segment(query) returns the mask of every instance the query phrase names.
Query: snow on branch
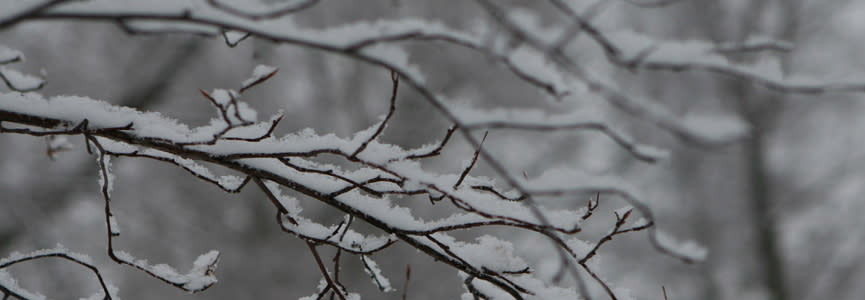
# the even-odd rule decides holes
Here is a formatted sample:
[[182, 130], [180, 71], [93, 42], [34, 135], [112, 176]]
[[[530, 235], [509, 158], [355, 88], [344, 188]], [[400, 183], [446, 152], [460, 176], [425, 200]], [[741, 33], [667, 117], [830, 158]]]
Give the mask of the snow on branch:
[[13, 49], [0, 45], [0, 65], [12, 63], [22, 61], [24, 60], [24, 56], [20, 51]]
[[276, 18], [281, 17], [304, 10], [318, 4], [321, 0], [300, 0], [281, 2], [265, 2], [258, 0], [236, 0], [232, 1], [218, 0], [207, 0], [207, 2], [215, 8], [220, 9], [228, 13], [255, 20], [260, 19]]
[[107, 282], [100, 271], [92, 262], [90, 257], [83, 254], [73, 252], [60, 245], [54, 248], [37, 250], [26, 254], [17, 252], [13, 252], [7, 257], [0, 259], [0, 291], [4, 296], [4, 300], [10, 296], [20, 299], [45, 299], [45, 296], [25, 290], [18, 285], [16, 280], [4, 269], [17, 264], [29, 261], [50, 258], [55, 258], [68, 261], [82, 266], [93, 272], [102, 289], [89, 299], [119, 299], [117, 295], [117, 288]]
[[44, 80], [36, 76], [26, 74], [14, 69], [9, 68], [3, 65], [24, 61], [24, 56], [20, 51], [8, 48], [4, 46], [0, 45], [0, 77], [9, 89], [20, 92], [27, 92], [39, 90], [44, 86]]
[[[0, 13], [0, 29], [29, 20], [99, 20], [116, 22], [132, 34], [177, 32], [222, 37], [232, 47], [251, 36], [341, 55], [389, 71], [391, 80], [389, 107], [380, 120], [346, 138], [305, 129], [277, 137], [274, 133], [283, 116], [277, 112], [267, 121], [258, 121], [258, 112], [243, 100], [244, 92], [275, 76], [278, 68], [258, 65], [238, 90], [220, 89], [200, 93], [216, 110], [210, 124], [194, 128], [162, 115], [79, 96], [44, 97], [34, 92], [43, 85], [42, 80], [4, 66], [24, 58], [15, 50], [0, 47], [0, 74], [12, 92], [0, 93], [0, 133], [46, 136], [82, 135], [88, 151], [96, 155], [105, 210], [108, 255], [117, 263], [127, 265], [185, 291], [196, 292], [212, 286], [219, 253], [212, 250], [198, 257], [189, 273], [183, 275], [167, 265], [154, 265], [114, 248], [113, 241], [121, 236], [118, 218], [113, 214], [111, 192], [114, 182], [110, 163], [112, 158], [145, 158], [172, 164], [228, 192], [238, 192], [251, 181], [262, 191], [261, 199], [273, 203], [278, 228], [305, 241], [323, 278], [315, 299], [330, 295], [343, 299], [359, 299], [339, 281], [339, 255], [357, 255], [377, 286], [384, 291], [393, 289], [373, 258], [380, 250], [401, 242], [460, 273], [469, 297], [489, 299], [590, 299], [584, 276], [588, 275], [615, 300], [617, 294], [588, 261], [617, 235], [647, 230], [651, 243], [662, 252], [690, 263], [705, 257], [705, 251], [694, 243], [680, 243], [657, 230], [653, 212], [630, 183], [613, 177], [585, 176], [569, 169], [552, 169], [535, 178], [521, 177], [490, 151], [475, 130], [528, 130], [546, 133], [559, 130], [592, 130], [605, 135], [638, 160], [653, 162], [666, 157], [666, 151], [640, 142], [594, 110], [551, 113], [537, 109], [481, 109], [459, 105], [430, 86], [402, 41], [436, 42], [477, 52], [493, 59], [518, 78], [561, 100], [570, 97], [597, 97], [676, 136], [693, 143], [713, 146], [732, 142], [747, 135], [748, 125], [733, 117], [683, 118], [655, 101], [627, 94], [621, 83], [598, 74], [569, 55], [567, 45], [583, 32], [603, 51], [610, 66], [626, 70], [700, 70], [737, 77], [782, 92], [815, 93], [834, 91], [865, 91], [861, 83], [836, 83], [784, 77], [771, 65], [740, 65], [726, 58], [731, 53], [790, 50], [790, 44], [761, 38], [735, 44], [715, 44], [698, 41], [663, 41], [630, 32], [611, 33], [593, 25], [590, 19], [602, 8], [596, 7], [583, 14], [561, 0], [552, 3], [571, 19], [570, 27], [545, 27], [536, 13], [527, 9], [508, 10], [489, 0], [476, 0], [494, 21], [478, 31], [458, 30], [438, 22], [412, 18], [353, 22], [316, 28], [304, 26], [294, 16], [318, 4], [321, 0], [297, 0], [276, 4], [255, 0], [170, 0], [126, 1], [106, 0], [74, 1], [55, 0], [23, 5]], [[411, 150], [379, 139], [394, 118], [399, 85], [413, 89], [416, 95], [433, 106], [450, 126], [442, 139]], [[562, 267], [559, 278], [568, 273], [576, 282], [576, 287], [562, 288], [536, 278], [533, 269], [502, 236], [484, 235], [474, 241], [459, 241], [451, 232], [477, 229], [500, 226], [545, 237], [555, 247]], [[600, 195], [619, 197], [630, 206], [613, 213], [615, 221], [610, 232], [593, 244], [575, 238], [596, 211]], [[423, 167], [422, 160], [440, 156], [458, 130], [475, 152], [470, 162], [455, 170], [433, 172]], [[324, 204], [346, 216], [343, 221], [332, 225], [321, 224], [304, 215], [299, 199], [283, 191]], [[426, 196], [432, 205], [447, 205], [456, 212], [435, 220], [423, 220], [404, 200], [415, 196]], [[583, 208], [567, 210], [545, 208], [537, 199], [543, 196], [581, 197], [587, 193], [597, 195]], [[39, 298], [20, 289], [4, 270], [0, 275], [0, 292], [22, 298]], [[59, 250], [50, 252], [91, 268], [100, 279], [106, 298], [114, 294], [93, 266]], [[318, 247], [336, 248], [333, 270], [324, 265]], [[489, 167], [500, 181], [470, 174], [481, 164]], [[355, 222], [364, 222], [377, 230], [377, 234], [363, 234], [351, 228]], [[506, 29], [507, 42], [492, 36], [497, 26]], [[220, 176], [204, 165], [224, 168], [233, 174]], [[339, 164], [325, 163], [323, 157], [339, 160]]]
[[0, 67], [0, 77], [9, 88], [15, 91], [24, 92], [34, 91], [41, 89], [44, 84], [44, 80], [35, 76], [22, 73], [16, 70], [4, 67]]
[[[111, 208], [111, 192], [114, 181], [110, 165], [110, 157], [141, 157], [165, 162], [181, 167], [202, 180], [213, 183], [230, 192], [236, 192], [252, 179], [276, 207], [278, 225], [285, 231], [316, 245], [327, 245], [352, 254], [370, 256], [400, 240], [478, 280], [490, 283], [516, 299], [524, 299], [535, 292], [513, 282], [511, 277], [528, 275], [532, 271], [513, 254], [507, 243], [491, 237], [479, 240], [480, 244], [468, 244], [455, 240], [447, 232], [494, 226], [506, 226], [546, 235], [552, 232], [568, 235], [579, 233], [586, 214], [582, 211], [547, 210], [501, 196], [510, 194], [489, 179], [469, 175], [470, 167], [452, 174], [441, 174], [424, 170], [416, 160], [436, 156], [447, 140], [418, 150], [407, 150], [395, 145], [382, 144], [375, 139], [383, 123], [377, 124], [349, 138], [341, 138], [331, 135], [320, 136], [309, 130], [279, 138], [271, 137], [269, 125], [234, 136], [215, 134], [233, 126], [248, 126], [224, 117], [214, 124], [191, 129], [159, 114], [143, 112], [81, 97], [57, 97], [46, 100], [34, 94], [0, 94], [0, 119], [2, 132], [36, 135], [83, 135], [98, 156], [102, 192], [104, 197], [109, 255], [118, 263], [128, 265], [176, 287], [193, 292], [205, 289], [216, 282], [213, 273], [218, 253], [213, 250], [198, 259], [189, 274], [181, 274], [166, 265], [152, 265], [114, 248], [113, 241], [120, 236], [119, 223]], [[448, 201], [461, 213], [437, 220], [423, 220], [414, 215], [409, 208], [395, 205], [391, 198], [424, 194]], [[281, 188], [288, 188], [340, 210], [350, 218], [330, 227], [303, 217], [298, 200], [282, 194]], [[355, 218], [379, 228], [385, 235], [365, 236], [349, 228]], [[359, 167], [353, 170], [344, 170], [338, 166], [317, 162], [316, 157], [324, 154], [337, 156]], [[200, 162], [220, 165], [243, 175], [216, 176]], [[231, 104], [231, 97], [213, 97], [216, 104]], [[330, 290], [347, 295], [334, 279]], [[374, 275], [385, 290], [383, 274]], [[269, 133], [262, 139], [245, 138], [260, 135], [262, 131]], [[209, 136], [209, 143], [191, 142]], [[487, 253], [484, 249], [501, 249], [502, 252]], [[227, 114], [228, 109], [218, 110], [217, 115]], [[533, 210], [540, 209], [543, 221]]]

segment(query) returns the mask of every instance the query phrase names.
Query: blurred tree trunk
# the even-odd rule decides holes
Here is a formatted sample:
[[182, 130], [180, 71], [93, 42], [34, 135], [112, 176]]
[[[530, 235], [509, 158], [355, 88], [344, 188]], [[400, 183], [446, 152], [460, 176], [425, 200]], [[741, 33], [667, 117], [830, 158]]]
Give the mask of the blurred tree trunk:
[[[775, 127], [776, 120], [784, 106], [783, 94], [766, 91], [742, 80], [722, 78], [721, 93], [728, 95], [719, 98], [732, 98], [738, 101], [734, 107], [737, 112], [750, 126], [750, 137], [741, 143], [741, 158], [744, 164], [742, 171], [744, 195], [749, 213], [745, 217], [749, 218], [755, 243], [753, 252], [758, 263], [756, 267], [758, 278], [762, 278], [765, 291], [768, 299], [779, 300], [789, 299], [785, 279], [783, 255], [779, 240], [773, 191], [773, 175], [767, 162], [767, 142]], [[694, 24], [703, 24], [701, 35], [708, 36], [718, 42], [725, 41], [737, 41], [742, 42], [755, 35], [769, 35], [778, 39], [793, 42], [797, 29], [796, 22], [798, 1], [788, 0], [764, 1], [755, 1], [744, 4], [740, 7], [718, 1], [709, 0], [692, 3]], [[703, 295], [709, 299], [718, 298], [716, 283], [706, 281], [703, 285]], [[769, 53], [768, 55], [783, 56], [781, 63], [784, 74], [789, 72], [790, 64], [787, 60], [792, 54]], [[744, 59], [759, 59], [763, 54], [746, 54], [742, 57], [730, 57], [735, 60]], [[698, 228], [706, 227], [707, 218], [700, 218]], [[712, 276], [706, 275], [704, 280], [713, 281]]]

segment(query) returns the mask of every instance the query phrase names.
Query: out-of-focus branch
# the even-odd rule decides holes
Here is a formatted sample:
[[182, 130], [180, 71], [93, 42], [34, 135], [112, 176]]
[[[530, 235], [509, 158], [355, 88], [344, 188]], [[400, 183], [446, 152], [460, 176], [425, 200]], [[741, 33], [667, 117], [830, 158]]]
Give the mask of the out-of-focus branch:
[[[0, 270], [4, 269], [13, 265], [24, 262], [49, 258], [56, 258], [74, 263], [83, 266], [92, 272], [96, 277], [104, 294], [104, 299], [111, 299], [116, 296], [97, 267], [91, 263], [88, 257], [76, 253], [72, 253], [65, 249], [60, 248], [56, 249], [50, 249], [37, 251], [29, 254], [20, 254], [11, 256], [6, 258], [0, 259]], [[4, 295], [3, 300], [11, 296], [20, 299], [31, 299], [32, 293], [24, 290], [16, 286], [3, 286], [9, 282], [0, 283], [0, 292]]]
[[[261, 12], [252, 12], [242, 9], [237, 8], [231, 5], [226, 4], [219, 0], [206, 0], [213, 7], [234, 15], [253, 20], [268, 19], [283, 17], [312, 7], [322, 1], [320, 0], [301, 0], [291, 1], [287, 3], [280, 3], [276, 5], [272, 5]], [[248, 5], [250, 3], [244, 3]]]

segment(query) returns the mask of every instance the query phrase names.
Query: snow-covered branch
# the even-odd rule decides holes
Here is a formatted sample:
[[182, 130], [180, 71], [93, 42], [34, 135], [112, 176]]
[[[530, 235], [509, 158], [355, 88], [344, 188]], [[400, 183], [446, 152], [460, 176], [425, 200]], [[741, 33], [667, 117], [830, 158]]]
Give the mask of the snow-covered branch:
[[[488, 108], [450, 97], [433, 86], [411, 55], [408, 43], [459, 48], [486, 56], [519, 80], [561, 101], [571, 98], [601, 100], [684, 141], [708, 147], [732, 143], [748, 135], [749, 125], [734, 117], [684, 117], [653, 100], [640, 97], [604, 73], [610, 69], [640, 72], [697, 70], [734, 77], [774, 90], [790, 93], [865, 92], [865, 84], [828, 82], [783, 74], [775, 64], [746, 64], [729, 58], [731, 54], [782, 53], [793, 48], [789, 43], [756, 37], [743, 42], [663, 41], [646, 35], [594, 26], [591, 19], [605, 8], [600, 5], [581, 11], [565, 1], [553, 0], [548, 2], [569, 20], [562, 26], [541, 25], [536, 11], [505, 8], [490, 0], [475, 1], [491, 20], [471, 30], [455, 28], [436, 21], [413, 18], [359, 21], [321, 27], [301, 25], [298, 16], [323, 4], [321, 0], [296, 0], [276, 3], [249, 0], [43, 1], [0, 13], [0, 28], [41, 20], [68, 21], [94, 20], [116, 22], [131, 34], [185, 33], [220, 37], [233, 47], [250, 36], [335, 54], [390, 72], [388, 107], [379, 121], [344, 137], [303, 129], [278, 137], [276, 133], [284, 116], [277, 112], [260, 122], [258, 111], [244, 100], [247, 91], [278, 75], [278, 68], [260, 64], [238, 89], [199, 90], [216, 112], [209, 124], [194, 128], [156, 112], [140, 110], [80, 96], [46, 97], [35, 92], [45, 84], [43, 79], [5, 66], [25, 59], [22, 53], [0, 46], [0, 76], [11, 91], [0, 94], [0, 133], [40, 136], [83, 136], [88, 151], [96, 155], [104, 203], [108, 254], [112, 259], [189, 292], [202, 291], [216, 282], [215, 271], [219, 251], [202, 254], [187, 275], [165, 265], [152, 265], [125, 252], [114, 250], [113, 240], [120, 237], [119, 224], [111, 206], [114, 177], [110, 162], [114, 158], [142, 158], [169, 163], [231, 194], [254, 185], [275, 208], [275, 226], [305, 241], [324, 280], [315, 295], [355, 299], [340, 281], [338, 257], [343, 253], [357, 256], [379, 290], [389, 291], [393, 288], [372, 257], [394, 244], [403, 243], [460, 272], [469, 297], [492, 299], [559, 299], [590, 298], [587, 274], [614, 300], [617, 294], [588, 263], [604, 245], [620, 234], [646, 231], [655, 249], [686, 262], [700, 261], [706, 251], [690, 242], [680, 243], [656, 228], [655, 214], [635, 186], [617, 177], [588, 176], [571, 168], [548, 168], [535, 178], [512, 168], [490, 143], [500, 131], [552, 134], [561, 131], [586, 131], [599, 134], [634, 159], [650, 164], [670, 157], [666, 149], [641, 142], [601, 110], [590, 108], [551, 108], [541, 101], [520, 101], [520, 108]], [[458, 240], [452, 232], [499, 226], [545, 237], [556, 249], [561, 265], [557, 279], [569, 274], [575, 281], [576, 288], [561, 288], [535, 277], [535, 268], [521, 258], [504, 236], [483, 235], [470, 242]], [[408, 88], [434, 108], [449, 127], [441, 140], [428, 139], [427, 145], [412, 150], [380, 140], [389, 126], [415, 126], [396, 123], [401, 89]], [[601, 194], [623, 200], [630, 206], [614, 213], [613, 229], [592, 245], [575, 237], [596, 212]], [[457, 131], [473, 149], [473, 155], [459, 169], [433, 172], [423, 164], [448, 150]], [[568, 49], [584, 33], [604, 55], [603, 70], [596, 70], [576, 59]], [[338, 224], [322, 224], [305, 214], [299, 197], [311, 198], [346, 216]], [[448, 205], [454, 212], [434, 220], [422, 219], [409, 202], [417, 196], [427, 196], [430, 205]], [[549, 209], [538, 198], [552, 196], [582, 199], [586, 194], [598, 197], [579, 209]], [[0, 292], [20, 298], [33, 298], [8, 281], [0, 281]], [[333, 247], [337, 254], [332, 272], [325, 265], [318, 247]], [[675, 1], [627, 1], [639, 7], [673, 5]], [[94, 265], [71, 259], [95, 271], [108, 299], [112, 294]], [[378, 230], [373, 234], [361, 233], [352, 222], [364, 222]], [[481, 164], [490, 168], [495, 179], [473, 175]]]

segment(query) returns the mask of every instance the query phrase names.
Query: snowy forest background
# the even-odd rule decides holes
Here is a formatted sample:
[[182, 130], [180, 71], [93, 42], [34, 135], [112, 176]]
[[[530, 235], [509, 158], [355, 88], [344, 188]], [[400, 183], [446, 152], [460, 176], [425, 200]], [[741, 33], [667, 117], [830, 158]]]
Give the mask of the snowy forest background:
[[[675, 71], [612, 64], [595, 42], [582, 33], [561, 50], [579, 65], [613, 81], [623, 93], [659, 104], [701, 132], [720, 135], [745, 123], [749, 135], [717, 143], [703, 143], [686, 138], [651, 118], [629, 112], [583, 90], [557, 98], [509, 72], [504, 64], [475, 51], [436, 41], [400, 41], [432, 90], [476, 108], [538, 109], [551, 114], [584, 110], [598, 114], [639, 143], [669, 151], [669, 156], [653, 163], [638, 159], [606, 135], [594, 130], [533, 131], [490, 129], [484, 144], [514, 174], [534, 178], [553, 168], [566, 167], [593, 176], [615, 176], [636, 187], [654, 213], [656, 227], [682, 240], [693, 240], [709, 250], [705, 261], [689, 264], [653, 249], [645, 231], [616, 236], [600, 250], [593, 269], [626, 299], [664, 299], [663, 286], [670, 299], [859, 299], [865, 294], [865, 230], [864, 139], [865, 88], [843, 86], [852, 82], [865, 86], [864, 1], [745, 0], [681, 0], [652, 5], [636, 0], [564, 1], [592, 16], [591, 23], [607, 32], [632, 31], [663, 40], [737, 44], [757, 36], [789, 42], [792, 48], [719, 52], [732, 63], [778, 69], [781, 74], [816, 78], [828, 88], [778, 88], [752, 80], [703, 69]], [[138, 257], [186, 270], [200, 253], [219, 249], [218, 284], [193, 296], [123, 265], [114, 264], [105, 254], [105, 227], [98, 166], [78, 135], [68, 137], [74, 147], [48, 158], [46, 138], [0, 133], [0, 256], [61, 245], [73, 251], [88, 254], [125, 299], [295, 299], [315, 293], [321, 276], [305, 242], [280, 230], [273, 218], [274, 208], [259, 189], [249, 187], [230, 195], [172, 165], [141, 159], [114, 158], [113, 206], [123, 233], [115, 242]], [[278, 136], [308, 128], [346, 138], [377, 123], [388, 110], [392, 79], [389, 70], [348, 57], [253, 36], [230, 48], [221, 36], [207, 37], [187, 33], [129, 34], [112, 21], [90, 20], [32, 18], [0, 28], [0, 44], [22, 52], [27, 60], [8, 66], [43, 77], [47, 84], [38, 92], [46, 96], [79, 95], [145, 111], [156, 111], [194, 127], [206, 125], [215, 115], [199, 91], [237, 87], [260, 63], [280, 68], [274, 77], [243, 95], [263, 120], [281, 109], [285, 116], [274, 134]], [[367, 0], [363, 1], [324, 0], [290, 17], [307, 28], [323, 28], [366, 20], [421, 18], [469, 31], [486, 24], [497, 43], [522, 44], [494, 21], [478, 1]], [[356, 260], [346, 260], [341, 280], [349, 290], [370, 299], [402, 299], [407, 264], [411, 266], [406, 299], [455, 299], [466, 292], [456, 271], [399, 242], [373, 257], [398, 291], [381, 294]], [[412, 149], [441, 139], [451, 124], [417, 91], [403, 84], [399, 91], [395, 113], [379, 140]], [[22, 286], [52, 298], [87, 297], [99, 287], [82, 267], [58, 260], [39, 260], [7, 269]], [[543, 236], [493, 226], [480, 232], [458, 232], [453, 235], [468, 242], [483, 233], [506, 237], [542, 280], [552, 280], [560, 262]], [[592, 244], [605, 235], [626, 203], [616, 195], [600, 194], [599, 208], [577, 237]], [[535, 15], [538, 28], [564, 30], [571, 20], [551, 1], [490, 1], [507, 10], [521, 9]], [[459, 174], [473, 154], [473, 148], [459, 132], [440, 156], [423, 164], [425, 169]], [[538, 199], [542, 206], [560, 209], [584, 208], [595, 193]], [[343, 213], [305, 199], [303, 214], [327, 224], [343, 221]], [[471, 173], [503, 180], [482, 158]], [[430, 201], [420, 198], [404, 205], [421, 212], [431, 206]], [[598, 285], [585, 278], [595, 300], [608, 298]], [[18, 6], [20, 1], [1, 1], [3, 8]], [[326, 261], [334, 254], [332, 249], [321, 249]], [[561, 284], [574, 287], [572, 277]]]

